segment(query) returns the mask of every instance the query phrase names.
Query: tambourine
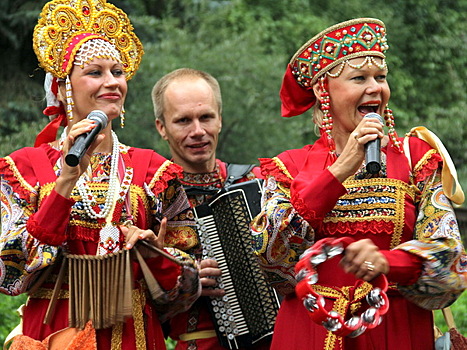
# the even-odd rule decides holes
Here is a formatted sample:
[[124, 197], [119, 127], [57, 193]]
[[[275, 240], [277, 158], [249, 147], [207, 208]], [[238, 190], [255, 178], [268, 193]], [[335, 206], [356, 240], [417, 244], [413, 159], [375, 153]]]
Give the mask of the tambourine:
[[329, 311], [325, 309], [326, 301], [323, 295], [319, 294], [316, 290], [318, 286], [313, 287], [318, 281], [318, 274], [316, 269], [319, 265], [327, 260], [342, 254], [347, 246], [355, 240], [348, 237], [334, 239], [328, 237], [317, 242], [303, 253], [295, 268], [297, 284], [295, 290], [298, 298], [302, 300], [305, 308], [314, 322], [323, 326], [329, 331], [338, 336], [346, 336], [354, 338], [362, 334], [368, 329], [372, 329], [378, 326], [382, 321], [382, 316], [387, 313], [389, 306], [389, 302], [386, 292], [388, 287], [388, 283], [385, 275], [381, 274], [370, 282], [366, 282], [362, 280], [357, 280], [353, 290], [353, 300], [345, 303], [366, 302], [369, 306], [358, 316], [353, 316], [347, 319], [336, 310]]

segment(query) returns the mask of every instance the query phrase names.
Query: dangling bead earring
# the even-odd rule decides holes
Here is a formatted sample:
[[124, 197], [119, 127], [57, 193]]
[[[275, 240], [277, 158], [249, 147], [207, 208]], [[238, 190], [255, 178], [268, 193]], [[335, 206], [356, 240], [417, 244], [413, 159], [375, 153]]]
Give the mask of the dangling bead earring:
[[386, 124], [388, 128], [388, 136], [389, 136], [392, 143], [397, 150], [401, 153], [403, 152], [401, 143], [398, 139], [398, 137], [397, 133], [395, 129], [395, 123], [393, 114], [391, 109], [386, 105], [385, 109], [384, 110], [384, 117]]
[[66, 92], [67, 110], [68, 121], [69, 119], [70, 123], [73, 119], [73, 114], [72, 109], [73, 111], [74, 102], [72, 96], [72, 89], [70, 80], [68, 74], [65, 81]]
[[125, 110], [123, 106], [122, 105], [122, 109], [120, 115], [120, 124], [121, 128], [124, 128], [125, 124]]
[[325, 77], [321, 77], [319, 81], [320, 81], [321, 92], [320, 95], [321, 98], [320, 103], [320, 108], [323, 114], [323, 117], [321, 129], [326, 135], [330, 152], [332, 155], [336, 156], [335, 143], [332, 136], [332, 128], [333, 124], [332, 117], [330, 113], [330, 98], [329, 93], [327, 90], [327, 82]]

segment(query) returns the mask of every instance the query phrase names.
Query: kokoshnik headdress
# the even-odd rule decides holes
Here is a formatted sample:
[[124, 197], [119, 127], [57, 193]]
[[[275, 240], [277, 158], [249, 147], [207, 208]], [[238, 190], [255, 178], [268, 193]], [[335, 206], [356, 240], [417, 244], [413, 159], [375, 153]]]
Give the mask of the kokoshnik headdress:
[[[283, 117], [292, 117], [303, 113], [315, 105], [317, 98], [314, 93], [313, 86], [316, 82], [320, 83], [323, 91], [321, 96], [320, 107], [323, 113], [323, 120], [320, 128], [321, 134], [326, 133], [331, 154], [335, 155], [335, 146], [331, 135], [332, 127], [332, 118], [330, 112], [330, 99], [327, 90], [327, 76], [338, 77], [347, 63], [352, 68], [360, 68], [367, 64], [370, 65], [374, 64], [381, 68], [386, 68], [385, 53], [389, 47], [387, 43], [385, 26], [383, 22], [377, 19], [369, 18], [359, 18], [340, 23], [330, 27], [315, 36], [307, 42], [294, 54], [287, 67], [283, 80], [280, 95], [282, 103], [281, 110]], [[386, 107], [385, 112], [385, 118], [391, 140], [398, 150], [402, 151], [394, 127], [394, 120], [391, 110]], [[364, 57], [364, 61], [358, 65], [350, 64], [349, 59]], [[378, 57], [382, 59], [381, 65], [373, 57]], [[339, 67], [336, 73], [329, 73], [335, 67]]]
[[47, 3], [43, 8], [33, 34], [33, 47], [39, 61], [40, 66], [48, 73], [44, 85], [47, 92], [51, 91], [47, 98], [49, 107], [44, 110], [44, 114], [51, 116], [58, 115], [45, 127], [36, 140], [36, 146], [45, 142], [53, 141], [59, 126], [65, 126], [67, 122], [65, 112], [56, 99], [58, 87], [56, 79], [66, 79], [66, 84], [68, 109], [67, 114], [71, 117], [72, 102], [71, 87], [68, 77], [74, 65], [83, 65], [96, 58], [107, 58], [116, 60], [122, 64], [126, 80], [130, 80], [134, 75], [140, 64], [143, 53], [143, 47], [139, 39], [133, 32], [134, 28], [125, 12], [104, 0], [54, 0]]

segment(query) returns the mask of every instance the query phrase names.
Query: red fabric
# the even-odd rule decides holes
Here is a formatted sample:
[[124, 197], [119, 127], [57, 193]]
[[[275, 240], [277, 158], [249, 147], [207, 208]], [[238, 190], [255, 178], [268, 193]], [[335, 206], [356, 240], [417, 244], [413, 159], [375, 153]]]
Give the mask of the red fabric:
[[[59, 115], [46, 125], [42, 131], [37, 135], [35, 140], [34, 147], [39, 147], [41, 144], [55, 141], [58, 129], [61, 125], [66, 124], [66, 117], [62, 106], [62, 110], [58, 109]], [[56, 114], [51, 111], [46, 109], [43, 113], [52, 113], [51, 115]]]
[[[318, 224], [315, 219], [318, 219], [320, 223], [326, 214], [334, 207], [334, 203], [328, 200], [329, 197], [338, 198], [346, 193], [345, 187], [330, 173], [328, 169], [324, 169], [319, 176], [306, 179], [307, 173], [303, 172], [299, 173], [292, 183], [291, 190], [291, 202], [303, 218], [304, 218], [314, 226], [313, 223]], [[306, 168], [307, 163], [305, 163]]]
[[[387, 276], [390, 283], [410, 283], [420, 276], [422, 261], [408, 252], [390, 251], [392, 226], [382, 224], [376, 220], [371, 226], [325, 223], [321, 219], [331, 211], [340, 197], [347, 192], [345, 187], [337, 181], [326, 168], [332, 163], [325, 140], [321, 138], [310, 148], [285, 152], [278, 156], [294, 179], [286, 178], [291, 187], [291, 201], [302, 216], [310, 222], [315, 234], [315, 241], [334, 235], [338, 237], [350, 236], [356, 240], [370, 237], [387, 258], [390, 265], [390, 272]], [[326, 329], [312, 322], [300, 300], [293, 293], [283, 300], [276, 323], [271, 350], [298, 349], [393, 350], [434, 349], [432, 313], [419, 307], [408, 301], [395, 290], [389, 290], [388, 295], [391, 305], [381, 325], [356, 338], [343, 338], [341, 343], [337, 340], [334, 347], [325, 347]], [[404, 154], [389, 151], [384, 147], [387, 158], [387, 178], [398, 179], [405, 182], [409, 181], [410, 171], [407, 159]], [[319, 285], [345, 285], [353, 279], [345, 275], [339, 266], [322, 264], [323, 270], [320, 264]], [[416, 217], [416, 209], [413, 200], [406, 194], [404, 204], [405, 211], [401, 242], [412, 240]], [[412, 160], [416, 163], [430, 147], [422, 141], [413, 137], [411, 141]], [[274, 162], [262, 161], [277, 180], [284, 178], [285, 170]], [[424, 168], [433, 174], [434, 169], [430, 160]], [[291, 161], [294, 154], [298, 155], [298, 160]]]
[[[66, 239], [67, 249], [72, 254], [87, 254], [94, 255], [97, 250], [97, 241], [75, 240], [76, 236], [70, 237], [71, 228], [75, 228], [78, 226], [68, 226], [69, 218], [69, 210], [73, 201], [65, 198], [52, 191], [50, 195], [44, 198], [38, 211], [29, 219], [27, 224], [36, 238], [58, 245]], [[49, 299], [38, 299], [30, 298], [24, 310], [23, 325], [23, 334], [37, 340], [43, 340], [49, 335], [68, 326], [68, 299], [58, 299], [51, 325], [44, 325], [43, 320], [49, 303]], [[151, 306], [152, 300], [147, 300], [144, 309], [145, 335], [148, 349], [165, 349], [165, 342], [157, 311]], [[179, 276], [180, 268], [177, 264], [159, 257], [147, 260], [156, 278], [163, 288], [171, 289], [176, 284]], [[22, 176], [31, 186], [35, 186], [42, 174], [37, 173], [45, 170], [44, 169], [32, 167], [27, 149], [21, 149], [10, 155]], [[136, 349], [133, 319], [127, 319], [123, 327], [122, 349], [129, 350]], [[168, 182], [180, 174], [181, 168], [171, 163], [161, 175], [161, 179], [156, 191], [163, 191], [168, 187]], [[152, 157], [146, 170], [147, 174], [143, 178], [146, 183], [150, 182], [166, 159], [152, 151]], [[111, 329], [97, 330], [97, 341], [99, 350], [110, 349], [111, 337]], [[149, 219], [146, 215], [147, 209], [142, 198], [136, 202], [138, 214], [136, 225], [147, 226]], [[47, 144], [42, 144], [39, 149], [29, 148], [35, 150], [43, 149], [50, 161], [50, 165], [55, 164], [61, 153]], [[0, 163], [0, 167], [8, 173], [12, 171], [3, 158]], [[135, 276], [142, 276], [138, 265], [135, 261]], [[98, 233], [99, 229], [89, 229], [87, 232], [91, 235]], [[130, 147], [129, 152], [130, 156], [139, 150]], [[17, 180], [12, 173], [8, 177], [12, 182]], [[136, 170], [138, 164], [132, 164]], [[21, 188], [21, 186], [15, 184], [15, 188]], [[61, 288], [66, 289], [66, 284]]]
[[[346, 350], [434, 350], [434, 344], [432, 316], [431, 311], [421, 309], [408, 302], [401, 296], [397, 294], [390, 296], [390, 307], [387, 314], [383, 318], [382, 324], [375, 328], [368, 331], [356, 338], [343, 337], [343, 347]], [[293, 295], [289, 295], [283, 300], [276, 323], [271, 350], [280, 350], [289, 349], [298, 350], [323, 349], [330, 350], [339, 349], [339, 347], [329, 348], [324, 347], [325, 338], [327, 333], [324, 327], [315, 325], [304, 311], [303, 303]], [[333, 270], [328, 272], [332, 274]]]
[[423, 181], [432, 175], [434, 171], [438, 168], [440, 163], [442, 163], [442, 157], [438, 154], [433, 154], [422, 167], [417, 173], [416, 171], [416, 181]]
[[423, 259], [413, 254], [411, 254], [405, 251], [397, 250], [387, 251], [389, 250], [381, 250], [381, 253], [385, 256], [388, 261], [390, 267], [390, 271], [387, 275], [388, 279], [394, 282], [398, 283], [402, 285], [409, 285], [415, 283], [419, 277], [422, 271], [422, 267]]
[[281, 113], [283, 117], [291, 117], [302, 114], [311, 108], [316, 102], [316, 97], [312, 88], [306, 89], [302, 88], [296, 81], [292, 73], [292, 69], [289, 63], [284, 75], [282, 84], [279, 95], [282, 103], [281, 106]]
[[101, 39], [106, 41], [110, 41], [104, 36], [102, 36], [92, 33], [81, 33], [74, 36], [66, 47], [66, 52], [63, 58], [62, 67], [62, 72], [66, 72], [65, 76], [70, 74], [73, 62], [76, 54], [79, 50], [81, 46], [86, 42], [93, 39]]
[[[40, 208], [35, 214], [31, 215], [27, 223], [27, 230], [31, 235], [43, 243], [55, 246], [63, 244], [66, 239], [66, 230], [70, 218], [71, 208], [74, 203], [74, 200], [63, 197], [54, 190], [43, 200]], [[49, 215], [52, 211], [54, 215]]]
[[[157, 280], [161, 287], [165, 290], [171, 290], [175, 287], [181, 272], [181, 266], [173, 262], [162, 256], [158, 256], [158, 257], [147, 259], [146, 262], [149, 268], [157, 276]], [[138, 269], [135, 273], [136, 279], [139, 280], [144, 277], [138, 263], [137, 265]]]

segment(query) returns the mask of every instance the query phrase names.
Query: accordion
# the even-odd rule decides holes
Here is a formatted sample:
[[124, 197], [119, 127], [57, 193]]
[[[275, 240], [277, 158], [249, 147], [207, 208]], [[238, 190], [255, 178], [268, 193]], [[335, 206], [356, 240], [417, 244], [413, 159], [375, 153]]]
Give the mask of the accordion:
[[216, 260], [223, 275], [217, 279], [219, 288], [223, 288], [226, 293], [222, 298], [211, 297], [208, 303], [214, 322], [218, 338], [222, 346], [228, 349], [237, 349], [251, 346], [261, 340], [272, 336], [275, 321], [280, 302], [274, 289], [269, 286], [261, 270], [256, 257], [254, 253], [250, 228], [250, 221], [260, 212], [261, 188], [261, 180], [256, 179], [245, 182], [231, 185], [223, 189], [206, 204], [195, 207], [195, 214], [197, 218], [199, 238], [203, 247], [203, 259], [210, 258]]

